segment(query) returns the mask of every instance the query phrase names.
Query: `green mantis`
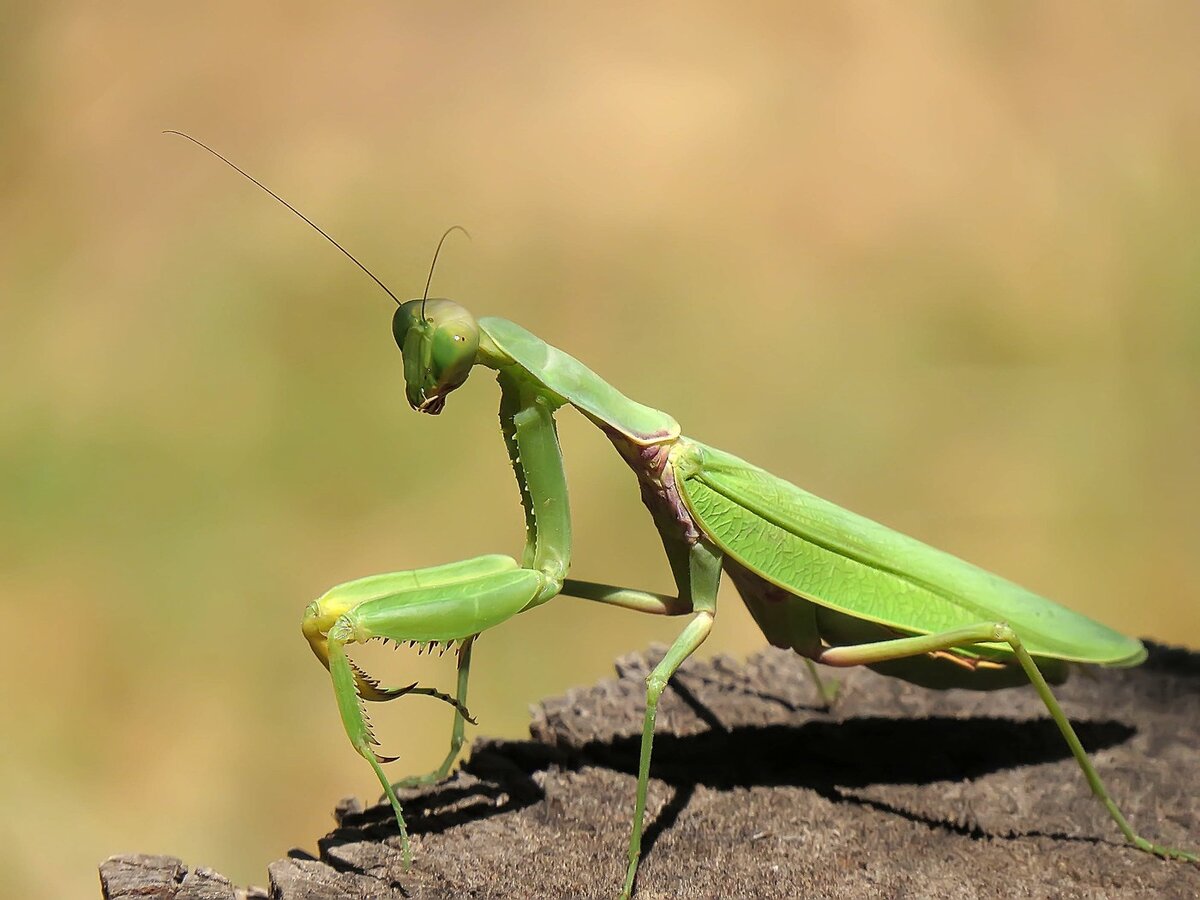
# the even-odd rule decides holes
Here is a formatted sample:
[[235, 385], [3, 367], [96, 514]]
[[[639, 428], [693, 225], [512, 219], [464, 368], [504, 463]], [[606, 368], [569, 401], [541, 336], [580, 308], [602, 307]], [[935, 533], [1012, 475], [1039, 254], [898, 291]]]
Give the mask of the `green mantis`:
[[[402, 807], [378, 763], [361, 700], [388, 699], [399, 692], [384, 691], [347, 661], [345, 645], [372, 639], [462, 644], [452, 754], [433, 777], [444, 776], [461, 739], [471, 642], [480, 632], [562, 594], [653, 614], [686, 617], [687, 622], [649, 678], [636, 795], [622, 897], [631, 894], [638, 866], [657, 703], [674, 671], [708, 636], [714, 620], [720, 573], [728, 573], [769, 642], [828, 666], [867, 665], [885, 674], [932, 688], [996, 689], [1031, 682], [1061, 731], [1091, 787], [1130, 844], [1161, 856], [1195, 861], [1195, 855], [1151, 843], [1134, 832], [1105, 788], [1048, 685], [1066, 679], [1068, 662], [1131, 667], [1146, 657], [1142, 644], [981, 569], [832, 504], [729, 454], [684, 436], [671, 416], [629, 400], [575, 359], [505, 319], [475, 317], [449, 299], [402, 303], [393, 317], [393, 334], [403, 355], [407, 397], [413, 409], [436, 416], [476, 365], [494, 371], [500, 385], [500, 421], [525, 508], [526, 542], [521, 561], [493, 555], [434, 568], [371, 577], [335, 587], [307, 609], [303, 628], [316, 654], [330, 667], [341, 716], [354, 747], [375, 767], [404, 833]], [[572, 532], [554, 416], [571, 406], [598, 427], [633, 471], [660, 536], [679, 591], [671, 596], [568, 578]]]
[[[445, 777], [462, 745], [472, 644], [487, 629], [563, 595], [685, 621], [676, 638], [646, 682], [646, 707], [622, 898], [630, 896], [637, 876], [658, 700], [677, 668], [707, 637], [714, 623], [718, 584], [723, 572], [730, 577], [769, 642], [804, 656], [824, 701], [833, 700], [813, 665], [862, 666], [930, 688], [996, 689], [1031, 683], [1066, 740], [1088, 784], [1130, 844], [1163, 857], [1197, 862], [1195, 854], [1151, 843], [1133, 830], [1106, 789], [1049, 686], [1066, 680], [1069, 663], [1133, 667], [1146, 657], [1142, 644], [978, 567], [825, 501], [739, 458], [684, 435], [673, 417], [627, 398], [582, 363], [508, 320], [476, 317], [451, 299], [398, 300], [391, 328], [402, 357], [407, 400], [414, 410], [435, 416], [477, 367], [492, 372], [500, 388], [499, 419], [525, 512], [525, 544], [520, 559], [491, 555], [429, 568], [371, 576], [334, 587], [306, 608], [302, 632], [332, 678], [338, 709], [351, 743], [373, 768], [395, 812], [406, 860], [411, 857], [402, 806], [375, 750], [365, 705], [418, 692], [445, 700], [455, 708], [450, 750], [438, 770], [403, 783], [429, 783]], [[554, 417], [570, 408], [598, 427], [632, 471], [661, 539], [677, 590], [670, 595], [568, 578], [572, 548], [570, 506]], [[453, 698], [427, 687], [384, 688], [350, 661], [347, 647], [373, 640], [458, 649], [458, 681]]]

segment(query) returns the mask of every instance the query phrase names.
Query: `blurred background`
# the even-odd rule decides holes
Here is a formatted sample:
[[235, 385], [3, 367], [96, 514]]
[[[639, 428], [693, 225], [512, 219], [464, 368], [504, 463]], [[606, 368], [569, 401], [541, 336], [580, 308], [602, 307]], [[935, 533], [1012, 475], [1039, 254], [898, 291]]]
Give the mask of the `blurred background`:
[[[512, 319], [577, 356], [633, 397], [674, 414], [688, 434], [739, 454], [826, 497], [986, 566], [1128, 633], [1200, 647], [1200, 77], [1200, 5], [930, 3], [917, 5], [686, 4], [652, 11], [641, 5], [352, 4], [8, 4], [0, 41], [0, 445], [4, 708], [0, 758], [0, 880], [12, 897], [96, 896], [95, 864], [112, 852], [168, 852], [260, 885], [269, 861], [324, 834], [340, 796], [377, 797], [377, 784], [340, 729], [328, 680], [298, 632], [303, 607], [334, 582], [521, 547], [521, 512], [495, 416], [498, 394], [489, 376], [476, 376], [435, 420], [408, 411], [386, 296], [301, 222], [197, 147], [159, 131], [179, 127], [214, 145], [319, 221], [401, 295], [419, 296], [438, 235], [457, 222], [475, 237], [446, 243], [432, 292]], [[610, 674], [613, 657], [672, 637], [679, 625], [564, 598], [489, 633], [478, 643], [471, 704], [484, 735], [522, 736], [531, 702]], [[560, 422], [576, 520], [576, 576], [667, 591], [670, 575], [631, 476], [600, 435], [567, 410]], [[417, 698], [376, 713], [395, 776], [429, 769], [443, 754], [451, 719], [445, 707]], [[733, 591], [703, 652], [746, 655], [764, 644]], [[391, 682], [418, 676], [449, 687], [453, 666], [387, 653], [378, 666]]]

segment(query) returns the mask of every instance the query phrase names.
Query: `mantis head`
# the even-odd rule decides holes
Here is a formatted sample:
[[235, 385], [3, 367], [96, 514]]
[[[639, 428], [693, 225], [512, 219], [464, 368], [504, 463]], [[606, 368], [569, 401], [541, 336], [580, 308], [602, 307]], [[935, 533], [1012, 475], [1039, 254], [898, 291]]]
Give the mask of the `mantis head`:
[[479, 326], [471, 313], [459, 304], [446, 299], [419, 299], [407, 301], [397, 308], [393, 318], [393, 335], [403, 355], [407, 399], [414, 410], [437, 416], [444, 408], [446, 396], [465, 382], [477, 357], [480, 338]]

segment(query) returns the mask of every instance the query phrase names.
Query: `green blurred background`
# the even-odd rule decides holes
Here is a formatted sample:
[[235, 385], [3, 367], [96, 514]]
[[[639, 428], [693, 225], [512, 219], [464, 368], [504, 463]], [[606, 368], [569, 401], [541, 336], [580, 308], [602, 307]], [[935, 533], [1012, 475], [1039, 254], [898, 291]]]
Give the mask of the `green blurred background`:
[[[624, 5], [290, 4], [284, 11], [227, 3], [9, 4], [0, 43], [0, 382], [5, 710], [0, 759], [0, 879], [13, 897], [94, 896], [96, 862], [115, 851], [169, 852], [259, 884], [267, 861], [322, 834], [341, 795], [377, 796], [374, 778], [341, 734], [328, 681], [298, 633], [303, 606], [330, 585], [359, 575], [520, 549], [522, 518], [495, 417], [497, 391], [487, 376], [469, 382], [437, 420], [407, 410], [387, 297], [301, 223], [196, 147], [158, 131], [180, 127], [215, 145], [316, 218], [402, 295], [420, 294], [435, 241], [449, 223], [467, 225], [475, 240], [447, 243], [433, 292], [517, 321], [579, 357], [635, 398], [675, 414], [687, 433], [737, 453], [836, 501], [980, 563], [1129, 633], [1198, 646], [1200, 461], [1200, 6], [1111, 4]], [[523, 735], [530, 702], [610, 673], [612, 657], [673, 635], [676, 624], [564, 599], [491, 632], [478, 645], [472, 703], [486, 735]], [[576, 575], [666, 591], [670, 578], [632, 479], [606, 441], [567, 410], [560, 419], [577, 528]], [[416, 699], [377, 717], [397, 775], [429, 768], [442, 752], [450, 717], [439, 705]], [[763, 642], [729, 590], [707, 652], [749, 653]], [[450, 683], [451, 666], [387, 654], [383, 673]]]

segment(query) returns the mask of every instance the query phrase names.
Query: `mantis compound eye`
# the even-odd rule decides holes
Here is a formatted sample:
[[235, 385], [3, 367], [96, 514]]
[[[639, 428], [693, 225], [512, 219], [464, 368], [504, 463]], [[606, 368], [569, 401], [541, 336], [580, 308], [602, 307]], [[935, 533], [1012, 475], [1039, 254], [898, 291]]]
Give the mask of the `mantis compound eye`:
[[479, 332], [473, 322], [469, 323], [454, 321], [438, 327], [433, 331], [431, 354], [431, 373], [436, 383], [436, 389], [439, 394], [445, 394], [461, 385], [466, 379], [475, 361], [479, 344]]

